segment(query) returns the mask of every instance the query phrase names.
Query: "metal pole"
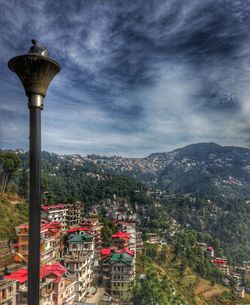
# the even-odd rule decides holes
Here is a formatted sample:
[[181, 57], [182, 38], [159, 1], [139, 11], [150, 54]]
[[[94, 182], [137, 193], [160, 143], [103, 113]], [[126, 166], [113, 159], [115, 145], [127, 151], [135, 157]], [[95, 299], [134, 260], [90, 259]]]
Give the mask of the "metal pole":
[[28, 267], [28, 305], [39, 305], [40, 277], [40, 216], [41, 194], [41, 113], [43, 101], [43, 97], [38, 94], [34, 94], [29, 97], [30, 123], [30, 192], [29, 199], [30, 197], [29, 208], [29, 244]]
[[33, 38], [32, 43], [33, 44], [27, 54], [23, 55], [17, 56], [9, 60], [8, 65], [11, 71], [17, 74], [24, 87], [26, 96], [29, 98], [30, 120], [30, 180], [29, 225], [29, 242], [28, 265], [28, 305], [39, 305], [40, 267], [40, 216], [41, 194], [41, 111], [43, 108], [43, 99], [46, 95], [47, 90], [50, 83], [54, 77], [60, 70], [60, 65], [49, 57], [48, 49], [40, 44]]

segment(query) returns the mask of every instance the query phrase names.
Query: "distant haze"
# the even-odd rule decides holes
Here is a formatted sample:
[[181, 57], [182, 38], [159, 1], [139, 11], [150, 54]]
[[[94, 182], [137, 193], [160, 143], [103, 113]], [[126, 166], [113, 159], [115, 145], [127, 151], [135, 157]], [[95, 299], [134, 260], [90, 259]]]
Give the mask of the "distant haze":
[[53, 80], [46, 97], [44, 110], [42, 114], [43, 150], [66, 154], [77, 153], [84, 155], [93, 153], [106, 155], [145, 156], [157, 151], [170, 151], [190, 143], [205, 142], [214, 142], [224, 145], [250, 146], [250, 4], [244, 0], [203, 0], [199, 0], [109, 1], [88, 0], [84, 1], [10, 1], [1, 2], [0, 37], [1, 43], [0, 56], [0, 148], [20, 148], [28, 149], [28, 112], [26, 98], [20, 82], [16, 76], [8, 70], [7, 63], [10, 58], [27, 52], [31, 44], [30, 40], [34, 38], [49, 48], [51, 56], [62, 65], [61, 73]]

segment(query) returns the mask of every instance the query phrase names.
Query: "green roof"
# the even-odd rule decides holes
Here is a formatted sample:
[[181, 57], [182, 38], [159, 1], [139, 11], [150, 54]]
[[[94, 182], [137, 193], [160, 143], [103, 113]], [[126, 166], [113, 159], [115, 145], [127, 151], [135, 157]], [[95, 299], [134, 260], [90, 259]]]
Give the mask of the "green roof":
[[69, 243], [74, 242], [74, 243], [77, 242], [81, 243], [86, 242], [91, 242], [93, 240], [93, 236], [88, 234], [71, 234], [69, 237], [68, 241]]
[[111, 258], [111, 262], [120, 262], [124, 263], [128, 265], [131, 265], [133, 260], [133, 259], [134, 258], [126, 253], [119, 254], [117, 253], [115, 254], [113, 254]]

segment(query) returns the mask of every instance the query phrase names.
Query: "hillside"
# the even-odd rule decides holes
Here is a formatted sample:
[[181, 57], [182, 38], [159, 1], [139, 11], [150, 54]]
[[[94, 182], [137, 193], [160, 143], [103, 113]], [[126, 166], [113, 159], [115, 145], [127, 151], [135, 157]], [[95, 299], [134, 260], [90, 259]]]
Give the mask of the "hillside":
[[[179, 301], [175, 300], [170, 300], [173, 302], [165, 303], [162, 298], [163, 304], [177, 304], [200, 305], [222, 305], [249, 304], [250, 299], [250, 295], [246, 293], [244, 299], [237, 298], [232, 293], [232, 289], [228, 286], [222, 285], [219, 280], [214, 280], [213, 277], [209, 278], [206, 275], [202, 276], [197, 272], [195, 272], [195, 266], [190, 267], [192, 258], [186, 262], [190, 263], [186, 265], [181, 259], [176, 257], [172, 246], [159, 246], [146, 244], [144, 253], [138, 253], [137, 260], [137, 264], [136, 268], [139, 280], [135, 290], [135, 296], [142, 297], [146, 293], [140, 290], [140, 282], [144, 286], [144, 290], [149, 289], [151, 294], [159, 301], [161, 300], [159, 295], [153, 282], [150, 278], [154, 277], [155, 282], [159, 281], [159, 283], [166, 281], [165, 287], [167, 292], [171, 291], [173, 295], [177, 297]], [[201, 257], [197, 260], [198, 264], [202, 264], [202, 260]], [[137, 298], [137, 303], [140, 302], [140, 298]], [[141, 278], [140, 274], [146, 275]]]
[[15, 231], [14, 228], [21, 223], [26, 222], [28, 219], [28, 207], [27, 203], [21, 202], [24, 200], [16, 195], [8, 194], [4, 194], [4, 199], [3, 197], [0, 201], [0, 240], [7, 240], [15, 235]]
[[[245, 198], [250, 196], [250, 150], [246, 148], [229, 146], [223, 146], [213, 143], [199, 143], [189, 145], [167, 153], [154, 153], [145, 158], [125, 158], [117, 156], [110, 157], [95, 155], [88, 155], [86, 158], [79, 155], [59, 155], [51, 153], [43, 152], [44, 165], [44, 170], [50, 174], [55, 176], [60, 174], [60, 168], [80, 168], [90, 177], [95, 177], [100, 178], [104, 175], [110, 174], [115, 175], [124, 175], [129, 176], [143, 183], [173, 192], [181, 194], [196, 194], [213, 197]], [[22, 164], [27, 167], [27, 153], [21, 154]]]

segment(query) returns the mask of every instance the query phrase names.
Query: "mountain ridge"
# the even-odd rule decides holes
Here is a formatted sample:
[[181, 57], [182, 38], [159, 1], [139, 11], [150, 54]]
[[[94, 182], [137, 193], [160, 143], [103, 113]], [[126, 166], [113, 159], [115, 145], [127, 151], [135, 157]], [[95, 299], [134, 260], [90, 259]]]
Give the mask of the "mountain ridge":
[[[128, 158], [120, 156], [115, 156], [87, 155], [85, 158], [78, 154], [66, 155], [59, 155], [54, 153], [42, 152], [44, 168], [51, 171], [51, 174], [57, 175], [56, 169], [62, 164], [76, 169], [80, 167], [91, 174], [104, 174], [123, 175], [131, 177], [146, 184], [173, 192], [183, 194], [187, 193], [203, 195], [210, 197], [224, 196], [234, 198], [242, 198], [250, 197], [250, 149], [237, 146], [223, 146], [213, 142], [208, 143], [197, 143], [188, 145], [169, 152], [157, 152], [143, 158]], [[26, 160], [22, 166], [27, 167], [28, 154], [21, 153], [21, 156], [26, 156]]]

